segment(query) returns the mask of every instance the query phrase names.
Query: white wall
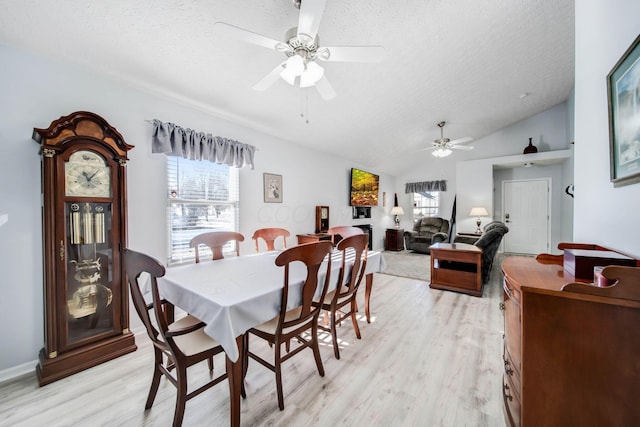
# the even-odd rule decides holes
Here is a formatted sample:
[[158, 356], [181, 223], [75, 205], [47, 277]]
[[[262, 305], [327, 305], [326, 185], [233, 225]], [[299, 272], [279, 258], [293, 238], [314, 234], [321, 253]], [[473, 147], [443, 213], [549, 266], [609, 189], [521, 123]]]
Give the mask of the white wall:
[[[129, 152], [128, 175], [129, 229], [129, 246], [166, 261], [167, 235], [165, 225], [166, 194], [165, 157], [150, 152], [151, 125], [146, 120], [154, 118], [248, 143], [258, 147], [255, 170], [242, 169], [240, 175], [241, 203], [240, 230], [247, 238], [241, 247], [241, 253], [251, 253], [255, 250], [250, 238], [254, 229], [266, 226], [279, 226], [289, 229], [293, 236], [314, 231], [316, 205], [330, 206], [330, 225], [369, 223], [374, 225], [374, 249], [382, 249], [384, 229], [394, 223], [389, 215], [390, 205], [372, 208], [372, 219], [352, 220], [348, 200], [350, 167], [358, 167], [377, 173], [363, 165], [300, 147], [214, 117], [206, 112], [105, 79], [85, 70], [0, 45], [0, 145], [2, 152], [0, 159], [0, 215], [8, 214], [8, 222], [0, 227], [0, 274], [3, 294], [0, 303], [2, 343], [0, 349], [0, 380], [15, 371], [34, 370], [38, 352], [43, 346], [43, 304], [39, 145], [31, 139], [33, 127], [46, 128], [55, 119], [79, 110], [90, 111], [100, 115], [118, 129], [128, 143], [136, 147]], [[267, 204], [263, 201], [263, 171], [283, 175], [283, 204]], [[395, 183], [393, 177], [380, 173], [381, 193], [392, 194]], [[134, 310], [129, 310], [133, 328], [140, 324]]]
[[606, 76], [639, 34], [640, 2], [628, 0], [577, 1], [575, 5], [576, 25], [575, 138], [575, 194], [574, 231], [575, 241], [596, 243], [640, 257], [640, 227], [637, 222], [640, 209], [640, 184], [614, 188], [610, 181], [608, 120]]

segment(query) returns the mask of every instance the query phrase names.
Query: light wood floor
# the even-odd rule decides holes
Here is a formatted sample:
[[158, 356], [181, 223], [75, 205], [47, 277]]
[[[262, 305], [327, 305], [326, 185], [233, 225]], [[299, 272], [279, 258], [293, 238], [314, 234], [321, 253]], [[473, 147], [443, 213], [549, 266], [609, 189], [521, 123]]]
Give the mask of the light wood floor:
[[[477, 426], [504, 427], [501, 390], [503, 317], [498, 305], [502, 298], [499, 269], [496, 265], [490, 285], [485, 286], [483, 299], [445, 291], [431, 290], [425, 282], [381, 274], [375, 274], [372, 301], [373, 323], [359, 322], [363, 340], [356, 340], [350, 322], [345, 322], [337, 333], [342, 341], [341, 360], [334, 359], [329, 337], [321, 350], [326, 375], [321, 378], [316, 371], [311, 352], [306, 351], [287, 362], [283, 369], [285, 411], [278, 411], [274, 374], [251, 360], [247, 377], [247, 398], [242, 401], [242, 426]], [[144, 406], [151, 378], [152, 350], [146, 337], [137, 335], [138, 351], [40, 388], [34, 374], [0, 385], [0, 426], [171, 426], [175, 401], [175, 388], [164, 379], [152, 409], [145, 411]], [[187, 402], [183, 426], [229, 426], [228, 385], [225, 382]], [[191, 385], [208, 376], [206, 362], [194, 368]], [[251, 339], [251, 349], [266, 355], [272, 350], [257, 339]], [[224, 368], [224, 359], [216, 359], [216, 369]]]

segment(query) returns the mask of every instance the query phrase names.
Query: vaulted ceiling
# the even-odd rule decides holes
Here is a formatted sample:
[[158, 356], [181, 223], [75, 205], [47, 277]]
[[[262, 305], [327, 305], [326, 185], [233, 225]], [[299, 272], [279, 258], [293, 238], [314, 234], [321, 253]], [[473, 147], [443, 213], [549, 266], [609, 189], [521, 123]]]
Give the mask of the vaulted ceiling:
[[283, 54], [218, 34], [213, 24], [219, 20], [282, 41], [286, 31], [297, 24], [299, 11], [290, 0], [135, 0], [84, 1], [76, 0], [0, 0], [0, 43], [30, 50], [68, 61], [131, 84], [189, 104], [220, 117], [297, 144], [338, 155], [394, 176], [430, 157], [429, 151], [416, 152], [441, 136], [437, 123], [446, 119], [445, 135], [452, 139], [469, 136], [478, 139], [566, 100], [574, 85], [574, 0], [527, 1], [523, 0], [394, 0], [328, 0], [318, 31], [322, 46], [381, 45], [385, 48], [382, 63], [324, 62], [325, 74], [338, 96], [325, 102], [314, 88], [300, 89], [279, 80], [263, 93], [251, 87], [285, 58]]

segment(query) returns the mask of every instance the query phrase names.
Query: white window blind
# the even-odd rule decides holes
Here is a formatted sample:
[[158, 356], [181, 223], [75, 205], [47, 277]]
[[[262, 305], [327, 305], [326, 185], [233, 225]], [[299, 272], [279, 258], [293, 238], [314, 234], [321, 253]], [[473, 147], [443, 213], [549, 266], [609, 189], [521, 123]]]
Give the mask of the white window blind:
[[[168, 251], [170, 265], [195, 261], [195, 251], [189, 247], [190, 238], [202, 233], [212, 231], [239, 231], [239, 170], [233, 167], [208, 161], [191, 160], [178, 157], [167, 157], [168, 199], [168, 224], [170, 237]], [[203, 245], [200, 250], [202, 260], [211, 257], [211, 252]], [[235, 251], [235, 243], [231, 242], [224, 249], [224, 253]]]
[[433, 191], [429, 192], [413, 193], [413, 214], [414, 220], [423, 217], [435, 217], [439, 216], [439, 191]]

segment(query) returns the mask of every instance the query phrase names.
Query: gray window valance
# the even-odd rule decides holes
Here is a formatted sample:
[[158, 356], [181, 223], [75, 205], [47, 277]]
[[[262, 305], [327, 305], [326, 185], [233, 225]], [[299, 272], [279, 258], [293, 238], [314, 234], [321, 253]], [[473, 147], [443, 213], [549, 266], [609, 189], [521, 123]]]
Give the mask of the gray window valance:
[[446, 191], [446, 180], [439, 180], [437, 181], [429, 181], [409, 183], [405, 183], [405, 193], [421, 193], [431, 191]]
[[154, 119], [151, 123], [153, 124], [152, 143], [152, 153], [164, 153], [168, 156], [175, 156], [194, 160], [207, 160], [236, 167], [248, 166], [254, 170], [254, 154], [256, 150], [255, 146], [239, 142], [234, 140], [183, 128], [172, 123], [164, 122]]

